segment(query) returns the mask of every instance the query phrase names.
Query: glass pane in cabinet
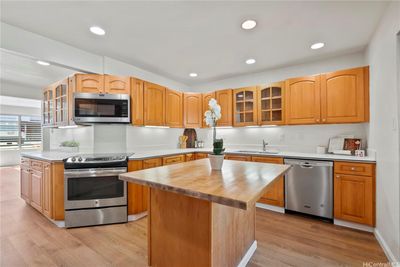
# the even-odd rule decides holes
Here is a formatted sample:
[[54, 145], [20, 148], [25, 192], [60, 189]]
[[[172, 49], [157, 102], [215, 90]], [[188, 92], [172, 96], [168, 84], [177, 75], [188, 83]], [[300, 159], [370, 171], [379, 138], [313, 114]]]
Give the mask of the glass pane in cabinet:
[[244, 92], [240, 92], [236, 93], [236, 101], [243, 101], [244, 99]]
[[250, 113], [245, 113], [245, 122], [253, 122], [254, 120], [253, 112], [248, 112]]
[[235, 118], [238, 123], [244, 122], [244, 113], [240, 113], [236, 114]]
[[43, 93], [43, 100], [46, 101], [47, 101], [48, 97], [48, 95], [47, 91]]
[[245, 111], [252, 111], [253, 109], [253, 102], [245, 102]]
[[282, 111], [272, 111], [272, 121], [281, 121], [282, 119]]
[[53, 109], [53, 101], [48, 101], [48, 105], [50, 110]]
[[68, 121], [68, 110], [67, 109], [63, 109], [63, 118], [62, 118], [64, 122]]
[[49, 113], [49, 123], [52, 124], [54, 122], [53, 117], [53, 113]]
[[57, 87], [56, 88], [56, 97], [62, 96], [61, 95], [61, 87], [59, 86]]
[[262, 110], [266, 110], [270, 109], [270, 100], [268, 99], [264, 99], [266, 100], [261, 100], [261, 108]]
[[56, 110], [62, 109], [61, 108], [61, 99], [59, 98], [57, 99], [56, 100]]
[[262, 111], [261, 114], [261, 120], [264, 122], [269, 122], [270, 120], [270, 111]]
[[47, 124], [48, 122], [48, 115], [49, 114], [45, 113], [43, 115], [43, 124]]
[[281, 88], [279, 87], [272, 87], [272, 97], [280, 97], [282, 95], [281, 90]]
[[48, 98], [49, 100], [53, 98], [53, 91], [51, 90], [49, 91], [48, 92], [49, 96], [48, 94], [49, 97]]
[[244, 103], [243, 102], [241, 103], [236, 103], [236, 112], [243, 112], [244, 110]]
[[56, 114], [56, 120], [57, 122], [61, 122], [62, 120], [61, 113], [62, 115], [61, 111], [57, 111]]
[[63, 84], [62, 86], [61, 84], [62, 91], [62, 95], [66, 95], [67, 94], [66, 91], [67, 89], [65, 88], [67, 88], [65, 84]]
[[272, 99], [272, 109], [281, 109], [282, 107], [281, 102], [281, 98], [276, 98], [278, 99]]
[[47, 112], [47, 107], [48, 109], [47, 102], [48, 101], [44, 101], [43, 104], [43, 112]]
[[254, 99], [253, 96], [253, 92], [251, 91], [246, 91], [245, 94], [245, 100], [253, 100]]
[[270, 96], [270, 88], [264, 88], [266, 89], [262, 89], [261, 92], [261, 98], [269, 98]]

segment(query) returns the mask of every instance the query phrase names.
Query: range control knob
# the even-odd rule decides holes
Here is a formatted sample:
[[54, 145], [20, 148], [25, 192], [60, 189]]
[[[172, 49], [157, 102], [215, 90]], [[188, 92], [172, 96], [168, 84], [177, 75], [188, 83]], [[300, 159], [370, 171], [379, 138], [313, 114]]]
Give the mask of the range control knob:
[[75, 162], [76, 160], [75, 156], [74, 158], [73, 156], [71, 159], [72, 162]]
[[82, 157], [79, 157], [78, 160], [80, 162], [83, 160]]

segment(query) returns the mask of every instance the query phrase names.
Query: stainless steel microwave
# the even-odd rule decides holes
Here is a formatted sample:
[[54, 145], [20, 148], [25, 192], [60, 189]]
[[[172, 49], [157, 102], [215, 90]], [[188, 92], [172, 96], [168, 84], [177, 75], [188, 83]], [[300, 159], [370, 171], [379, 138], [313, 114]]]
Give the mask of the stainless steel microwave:
[[74, 93], [73, 98], [74, 98], [73, 105], [74, 103], [73, 112], [73, 119], [75, 123], [130, 123], [130, 96], [127, 94], [107, 94], [85, 93]]

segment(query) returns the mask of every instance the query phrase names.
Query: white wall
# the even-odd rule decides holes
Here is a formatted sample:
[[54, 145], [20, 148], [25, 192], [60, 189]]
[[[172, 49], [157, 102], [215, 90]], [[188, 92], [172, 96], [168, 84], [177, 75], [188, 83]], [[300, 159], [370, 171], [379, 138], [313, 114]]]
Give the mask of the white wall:
[[398, 92], [399, 83], [398, 79], [400, 69], [396, 65], [399, 54], [397, 54], [397, 34], [400, 30], [400, 2], [392, 2], [388, 7], [371, 41], [366, 54], [368, 63], [370, 67], [371, 115], [371, 119], [369, 131], [370, 137], [369, 146], [377, 150], [377, 189], [376, 202], [377, 220], [376, 224], [377, 230], [377, 236], [382, 238], [390, 259], [400, 261], [400, 210], [399, 201], [400, 197], [399, 170], [399, 128], [398, 124], [399, 120], [399, 90]]
[[363, 50], [359, 52], [312, 62], [304, 64], [300, 64], [282, 68], [273, 69], [261, 72], [238, 76], [233, 78], [226, 79], [204, 84], [197, 85], [192, 87], [193, 91], [204, 92], [226, 88], [237, 88], [254, 85], [281, 81], [290, 78], [321, 73], [326, 72], [349, 68], [358, 67], [366, 65], [365, 59]]

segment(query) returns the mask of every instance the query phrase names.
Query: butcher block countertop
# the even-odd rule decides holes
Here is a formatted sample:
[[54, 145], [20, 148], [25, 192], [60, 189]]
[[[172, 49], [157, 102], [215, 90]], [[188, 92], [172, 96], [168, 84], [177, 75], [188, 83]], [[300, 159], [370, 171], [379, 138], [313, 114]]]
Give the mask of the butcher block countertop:
[[278, 177], [288, 171], [290, 167], [289, 165], [283, 165], [225, 160], [221, 171], [211, 170], [209, 159], [204, 159], [188, 162], [126, 173], [120, 175], [120, 179], [126, 181], [184, 195], [217, 203], [246, 210], [258, 200], [263, 194], [267, 186]]

